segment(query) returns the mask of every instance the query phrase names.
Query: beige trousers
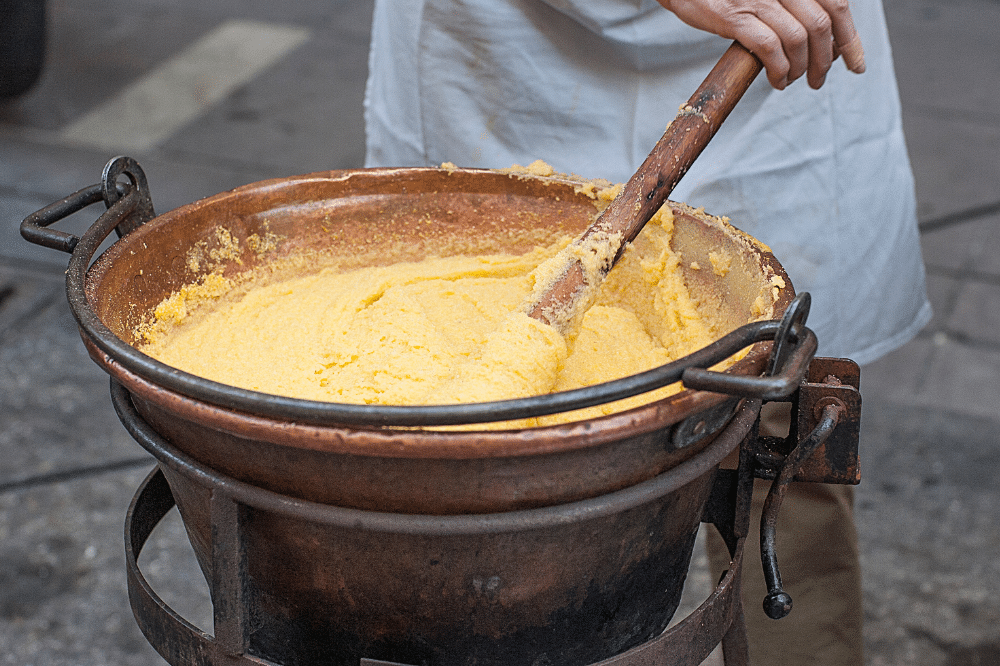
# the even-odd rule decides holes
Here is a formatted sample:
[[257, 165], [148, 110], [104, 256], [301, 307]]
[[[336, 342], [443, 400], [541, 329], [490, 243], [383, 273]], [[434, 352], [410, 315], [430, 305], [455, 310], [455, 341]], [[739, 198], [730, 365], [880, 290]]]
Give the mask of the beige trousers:
[[[761, 604], [767, 592], [759, 556], [759, 528], [761, 508], [771, 482], [758, 480], [755, 484], [749, 536], [746, 543], [743, 564], [743, 601], [750, 647], [751, 666], [859, 666], [863, 665], [861, 575], [856, 531], [853, 516], [853, 486], [812, 483], [794, 483], [789, 486], [779, 512], [776, 535], [776, 552], [784, 590], [792, 596], [793, 606], [789, 616], [775, 621], [765, 615]], [[710, 563], [716, 579], [729, 565], [728, 551], [715, 529], [708, 529], [707, 545]], [[770, 423], [770, 414], [763, 414], [761, 432], [788, 427]]]

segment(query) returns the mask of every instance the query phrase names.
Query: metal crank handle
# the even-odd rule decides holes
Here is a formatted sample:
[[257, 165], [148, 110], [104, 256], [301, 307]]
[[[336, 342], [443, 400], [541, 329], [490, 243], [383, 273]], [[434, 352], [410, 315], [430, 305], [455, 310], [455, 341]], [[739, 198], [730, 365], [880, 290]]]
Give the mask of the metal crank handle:
[[845, 407], [839, 400], [834, 400], [823, 407], [822, 415], [818, 424], [805, 440], [800, 443], [787, 455], [779, 473], [773, 481], [763, 506], [760, 527], [760, 548], [763, 571], [768, 592], [763, 601], [764, 612], [772, 619], [780, 619], [788, 615], [792, 607], [792, 600], [789, 594], [784, 591], [778, 566], [775, 546], [777, 517], [787, 489], [804, 462], [810, 458], [819, 446], [825, 443], [834, 430]]
[[[78, 236], [48, 227], [93, 204], [104, 201], [108, 211], [99, 218], [95, 225], [112, 222], [120, 237], [155, 217], [145, 173], [131, 157], [119, 156], [110, 160], [104, 168], [102, 182], [82, 189], [27, 216], [21, 223], [20, 232], [25, 240], [41, 246], [72, 254], [81, 240]], [[130, 181], [129, 185], [117, 182], [120, 175], [126, 175]]]

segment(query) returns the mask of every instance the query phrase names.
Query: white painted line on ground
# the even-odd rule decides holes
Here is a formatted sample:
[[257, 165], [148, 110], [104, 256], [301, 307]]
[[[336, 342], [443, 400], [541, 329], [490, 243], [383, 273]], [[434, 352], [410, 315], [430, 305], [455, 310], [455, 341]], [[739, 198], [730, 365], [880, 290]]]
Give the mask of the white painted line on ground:
[[62, 130], [60, 136], [65, 143], [122, 152], [145, 150], [157, 145], [222, 99], [234, 89], [250, 80], [308, 39], [310, 30], [258, 22], [233, 20], [226, 22], [149, 74], [126, 88]]

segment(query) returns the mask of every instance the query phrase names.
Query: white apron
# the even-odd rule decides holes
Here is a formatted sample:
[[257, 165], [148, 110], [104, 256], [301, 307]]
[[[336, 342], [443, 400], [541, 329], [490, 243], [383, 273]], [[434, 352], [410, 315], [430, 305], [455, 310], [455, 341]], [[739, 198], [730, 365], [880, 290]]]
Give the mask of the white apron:
[[[689, 98], [730, 42], [689, 27], [652, 0], [376, 0], [365, 108], [368, 166], [421, 166], [449, 161], [467, 167], [504, 167], [544, 159], [560, 171], [624, 182], [644, 159], [682, 103]], [[913, 183], [901, 126], [899, 102], [881, 3], [877, 0], [859, 0], [851, 7], [866, 50], [867, 73], [858, 76], [836, 61], [820, 91], [810, 90], [803, 77], [784, 91], [774, 91], [761, 74], [670, 197], [730, 218], [733, 224], [768, 244], [789, 274], [797, 291], [809, 291], [814, 299], [808, 325], [819, 335], [820, 354], [870, 362], [909, 340], [930, 318], [916, 223]]]

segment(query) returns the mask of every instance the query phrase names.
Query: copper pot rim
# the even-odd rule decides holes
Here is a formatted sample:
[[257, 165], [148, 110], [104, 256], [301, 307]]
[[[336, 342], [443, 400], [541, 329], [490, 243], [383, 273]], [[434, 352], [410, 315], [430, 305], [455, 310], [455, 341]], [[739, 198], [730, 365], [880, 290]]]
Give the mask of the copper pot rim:
[[[168, 411], [208, 423], [219, 429], [257, 439], [271, 439], [276, 428], [282, 432], [283, 441], [296, 446], [370, 455], [374, 444], [380, 455], [407, 457], [467, 457], [528, 455], [593, 446], [620, 438], [624, 434], [641, 434], [661, 429], [723, 401], [726, 395], [687, 390], [629, 410], [587, 420], [527, 429], [447, 431], [421, 429], [423, 415], [452, 408], [459, 413], [470, 406], [483, 412], [495, 412], [500, 403], [470, 403], [454, 406], [361, 406], [284, 397], [233, 387], [183, 372], [151, 358], [112, 333], [85, 302], [84, 317], [78, 315], [85, 344], [96, 362], [143, 400], [164, 403]], [[354, 175], [378, 177], [403, 174], [418, 177], [421, 173], [476, 174], [497, 172], [483, 169], [441, 169], [430, 167], [406, 167], [320, 172], [252, 183], [179, 207], [156, 217], [160, 222], [181, 217], [194, 208], [261, 190], [278, 191], [298, 183], [351, 179]], [[760, 341], [726, 373], [761, 374], [772, 344]], [[765, 268], [787, 280], [785, 272], [774, 256], [754, 239], [727, 222], [726, 226], [745, 241]], [[99, 229], [96, 223], [82, 238], [78, 248], [97, 247], [111, 229]], [[790, 285], [781, 290], [774, 304], [775, 314], [783, 311], [794, 295]], [[553, 177], [535, 177], [522, 174], [503, 174], [508, 177], [529, 178], [572, 186], [575, 182]], [[107, 259], [106, 252], [80, 278], [86, 294], [91, 270]], [[681, 211], [705, 215], [685, 204], [667, 202]], [[547, 395], [504, 402], [515, 403], [547, 398]], [[470, 423], [500, 422], [498, 418], [481, 418]], [[470, 424], [459, 416], [449, 422], [458, 425]], [[357, 414], [366, 412], [376, 416], [367, 420]], [[129, 240], [133, 231], [114, 245]]]

